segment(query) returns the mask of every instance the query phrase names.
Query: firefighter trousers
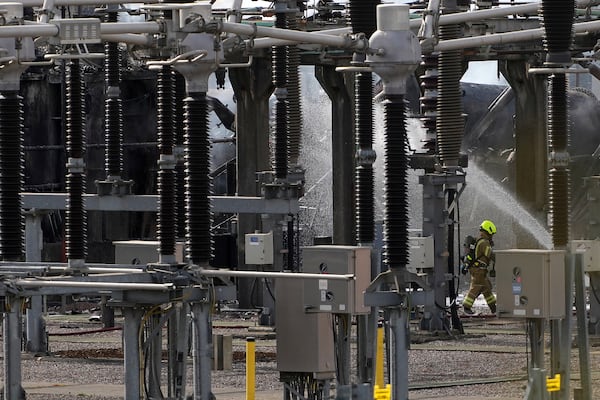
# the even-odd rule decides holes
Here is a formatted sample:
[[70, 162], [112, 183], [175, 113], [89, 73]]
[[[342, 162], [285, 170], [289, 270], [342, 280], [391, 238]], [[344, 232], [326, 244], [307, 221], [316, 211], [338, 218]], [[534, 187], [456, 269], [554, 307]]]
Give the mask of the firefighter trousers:
[[476, 298], [482, 293], [489, 307], [495, 311], [496, 298], [492, 292], [492, 284], [488, 277], [488, 273], [487, 269], [474, 267], [468, 268], [471, 276], [469, 291], [463, 302], [463, 307], [467, 308], [471, 308]]

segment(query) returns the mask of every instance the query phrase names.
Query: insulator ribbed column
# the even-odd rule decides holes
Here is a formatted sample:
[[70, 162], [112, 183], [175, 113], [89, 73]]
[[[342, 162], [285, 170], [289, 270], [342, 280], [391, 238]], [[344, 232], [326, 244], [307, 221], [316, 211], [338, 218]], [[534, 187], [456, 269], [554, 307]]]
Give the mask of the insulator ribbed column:
[[558, 74], [549, 76], [548, 97], [548, 140], [551, 157], [551, 163], [549, 171], [548, 189], [549, 197], [549, 210], [551, 217], [550, 227], [553, 244], [555, 248], [565, 248], [569, 240], [570, 223], [569, 219], [570, 211], [570, 171], [568, 167], [568, 162], [553, 164], [553, 154], [567, 154], [569, 141], [568, 124], [567, 83], [565, 74]]
[[22, 201], [20, 195], [23, 183], [23, 163], [24, 158], [23, 149], [23, 107], [22, 100], [17, 91], [5, 91], [0, 94], [0, 260], [5, 261], [22, 261], [23, 255], [23, 248], [24, 224], [22, 210]]
[[[174, 71], [175, 83], [174, 118], [174, 123], [175, 143], [176, 147], [182, 150], [184, 143], [184, 100], [186, 96], [186, 91], [185, 78], [179, 73]], [[177, 218], [177, 238], [185, 238], [186, 227], [185, 216], [185, 168], [183, 160], [179, 159], [176, 165], [176, 196]]]
[[384, 201], [386, 205], [384, 213], [384, 246], [383, 253], [384, 263], [389, 269], [405, 268], [409, 261], [409, 252], [408, 231], [409, 225], [408, 202], [408, 185], [407, 181], [408, 159], [407, 137], [404, 95], [388, 95], [384, 103], [384, 108], [386, 128], [385, 133], [385, 148]]
[[[438, 93], [436, 126], [438, 154], [443, 165], [448, 166], [457, 166], [464, 130], [464, 119], [462, 113], [462, 103], [460, 87], [460, 81], [462, 74], [462, 50], [451, 50], [440, 52], [438, 60]], [[460, 29], [459, 25], [441, 25], [440, 30], [440, 40], [459, 38]]]
[[159, 255], [175, 255], [176, 212], [175, 178], [175, 160], [173, 155], [174, 139], [174, 110], [175, 88], [175, 79], [170, 66], [164, 66], [158, 71], [157, 78], [157, 128], [159, 160], [159, 168], [157, 181], [159, 200], [159, 206], [157, 222], [157, 238], [159, 242]]
[[208, 117], [208, 106], [206, 93], [189, 93], [188, 97], [184, 99], [185, 118], [184, 123], [185, 145], [185, 170], [186, 230], [186, 253], [190, 262], [197, 265], [206, 264], [210, 261], [212, 250], [211, 226], [212, 220], [211, 202], [209, 197], [212, 191], [212, 182], [210, 176], [210, 161], [209, 157], [210, 151]]
[[381, 2], [378, 0], [350, 0], [348, 6], [350, 22], [353, 32], [358, 33], [363, 33], [368, 37], [370, 37], [376, 29], [376, 6]]
[[[288, 107], [287, 114], [288, 146], [288, 158], [291, 165], [297, 165], [299, 160], [301, 144], [302, 122], [301, 93], [301, 88], [299, 76], [300, 56], [300, 51], [297, 45], [286, 46], [287, 58], [286, 72], [287, 78], [287, 103]], [[287, 29], [294, 30], [298, 30], [298, 17], [293, 13], [288, 13], [286, 20]]]
[[435, 153], [436, 147], [436, 134], [437, 106], [438, 96], [437, 92], [438, 80], [438, 59], [439, 53], [422, 54], [422, 61], [421, 65], [425, 71], [424, 75], [420, 76], [421, 85], [423, 96], [419, 97], [420, 103], [421, 117], [420, 119], [422, 127], [426, 130], [426, 138], [423, 146], [427, 149], [430, 154]]
[[[120, 95], [120, 83], [121, 79], [120, 68], [120, 53], [118, 43], [112, 42], [105, 42], [105, 62], [104, 66], [106, 90], [105, 105], [105, 168], [107, 176], [120, 177], [123, 169], [122, 142], [123, 127], [122, 102]], [[107, 16], [107, 22], [117, 22], [117, 12], [110, 11]]]
[[355, 141], [358, 157], [355, 169], [354, 185], [355, 195], [355, 208], [356, 242], [359, 244], [374, 243], [374, 221], [375, 217], [374, 202], [374, 187], [373, 164], [376, 155], [373, 149], [373, 122], [372, 99], [373, 94], [372, 73], [360, 73], [355, 75]]
[[[568, 149], [569, 143], [569, 133], [567, 83], [566, 74], [556, 73], [548, 76], [548, 102], [547, 106], [548, 120], [548, 139], [550, 156], [548, 185], [550, 221], [551, 234], [554, 248], [566, 248], [569, 240], [570, 222], [570, 177]], [[569, 64], [571, 59], [570, 52], [573, 36], [573, 22], [575, 14], [575, 0], [555, 1], [543, 0], [541, 7], [541, 11], [545, 33], [543, 44], [547, 53], [545, 66], [559, 68]]]
[[[286, 46], [275, 46], [272, 50], [272, 70], [273, 82], [275, 86], [275, 111], [274, 120], [272, 124], [274, 128], [274, 151], [272, 163], [272, 168], [277, 179], [284, 179], [287, 177], [289, 161], [288, 147], [287, 116], [288, 105], [287, 102], [287, 77], [288, 67]], [[280, 12], [275, 13], [275, 27], [285, 29], [287, 25], [286, 19], [286, 13]]]
[[541, 5], [542, 25], [546, 31], [543, 40], [544, 47], [547, 53], [546, 62], [552, 63], [569, 62], [571, 58], [569, 50], [572, 43], [573, 33], [573, 23], [575, 15], [575, 0], [570, 0], [552, 1], [544, 0]]
[[[371, 72], [360, 72], [355, 75], [355, 97], [354, 101], [355, 111], [355, 141], [357, 157], [354, 176], [356, 243], [361, 244], [374, 243], [374, 222], [375, 218], [374, 201], [374, 186], [373, 165], [376, 156], [373, 147], [373, 77]], [[376, 8], [380, 0], [351, 0], [348, 6], [350, 22], [353, 32], [358, 33], [363, 32], [368, 38], [376, 31]]]
[[84, 166], [83, 162], [85, 133], [85, 118], [83, 88], [83, 82], [79, 59], [73, 59], [67, 68], [66, 81], [66, 151], [68, 159], [68, 172], [66, 178], [67, 199], [65, 228], [66, 234], [66, 251], [68, 260], [84, 260], [86, 255], [86, 219], [83, 201], [83, 195], [85, 191]]

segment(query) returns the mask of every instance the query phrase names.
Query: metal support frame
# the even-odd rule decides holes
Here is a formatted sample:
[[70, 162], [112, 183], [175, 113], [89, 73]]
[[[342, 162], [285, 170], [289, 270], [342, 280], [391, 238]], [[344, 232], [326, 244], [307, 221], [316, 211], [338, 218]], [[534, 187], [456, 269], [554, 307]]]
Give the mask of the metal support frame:
[[454, 186], [465, 183], [465, 175], [436, 173], [431, 173], [419, 177], [419, 181], [423, 186], [423, 236], [433, 236], [434, 244], [434, 267], [432, 272], [428, 274], [429, 289], [433, 290], [433, 296], [425, 296], [424, 313], [421, 323], [421, 329], [432, 331], [442, 330], [448, 325], [445, 308], [449, 277], [447, 271], [447, 255], [446, 243], [448, 224], [448, 213], [444, 189], [446, 185]]
[[22, 298], [10, 295], [4, 299], [7, 308], [4, 313], [3, 334], [4, 376], [4, 395], [3, 399], [10, 400], [25, 400], [25, 393], [21, 385], [21, 352], [22, 326], [21, 322], [22, 314]]
[[194, 399], [211, 399], [211, 380], [212, 358], [212, 328], [210, 320], [210, 305], [206, 302], [196, 302], [191, 304], [192, 324], [192, 330], [193, 334], [192, 347]]

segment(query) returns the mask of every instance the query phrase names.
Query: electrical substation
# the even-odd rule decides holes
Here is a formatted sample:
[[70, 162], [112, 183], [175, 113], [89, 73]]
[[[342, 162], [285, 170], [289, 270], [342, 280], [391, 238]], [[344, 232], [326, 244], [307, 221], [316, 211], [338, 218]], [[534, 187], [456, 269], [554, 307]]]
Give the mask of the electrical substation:
[[[103, 324], [111, 326], [117, 309], [123, 317], [124, 399], [212, 399], [211, 378], [213, 352], [212, 317], [218, 305], [260, 310], [260, 323], [276, 329], [277, 363], [284, 399], [374, 399], [378, 323], [385, 330], [385, 362], [392, 400], [408, 400], [409, 322], [416, 320], [420, 333], [457, 336], [464, 333], [457, 298], [462, 236], [496, 214], [469, 216], [474, 206], [462, 198], [476, 165], [505, 187], [539, 225], [526, 230], [514, 211], [512, 222], [497, 226], [510, 245], [496, 244], [497, 318], [523, 319], [532, 345], [525, 399], [591, 399], [588, 336], [600, 335], [600, 253], [598, 101], [593, 93], [600, 79], [600, 3], [596, 0], [548, 0], [518, 3], [512, 0], [436, 0], [408, 2], [275, 0], [262, 7], [256, 1], [228, 0], [125, 3], [114, 0], [25, 0], [0, 4], [0, 257], [4, 362], [3, 399], [24, 400], [21, 371], [22, 352], [39, 353], [49, 350], [43, 315], [46, 300], [77, 295], [101, 298]], [[503, 90], [460, 83], [471, 62], [492, 61], [508, 84]], [[306, 113], [302, 81], [308, 73], [326, 95], [330, 122]], [[572, 331], [576, 329], [581, 379], [577, 388], [569, 385]], [[327, 175], [326, 201], [308, 205], [307, 199]], [[409, 176], [417, 176], [419, 201], [410, 200]], [[408, 143], [414, 121], [423, 134], [416, 145]], [[331, 146], [303, 147], [317, 134]], [[326, 158], [331, 168], [325, 175], [313, 158]], [[548, 332], [550, 365], [546, 365], [544, 339]], [[384, 136], [381, 149], [376, 144], [376, 133]], [[492, 186], [475, 182], [484, 193]], [[166, 341], [166, 364], [160, 351]], [[330, 213], [317, 214], [327, 203]], [[308, 130], [306, 120], [318, 121]]]

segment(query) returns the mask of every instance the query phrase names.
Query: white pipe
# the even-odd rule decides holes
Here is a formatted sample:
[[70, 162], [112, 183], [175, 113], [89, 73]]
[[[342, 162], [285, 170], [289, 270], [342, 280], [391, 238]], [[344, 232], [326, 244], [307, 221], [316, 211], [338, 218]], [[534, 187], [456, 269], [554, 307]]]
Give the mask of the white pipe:
[[[539, 2], [513, 6], [488, 9], [469, 12], [455, 13], [443, 15], [440, 16], [439, 21], [439, 25], [456, 24], [472, 21], [479, 21], [483, 19], [502, 17], [514, 14], [537, 14], [541, 3]], [[577, 0], [577, 8], [586, 8], [586, 7], [600, 4], [599, 0]], [[414, 19], [409, 22], [412, 29], [420, 28], [422, 21], [418, 19]]]
[[[544, 28], [538, 28], [526, 30], [473, 37], [447, 40], [439, 42], [435, 47], [435, 51], [440, 51], [457, 50], [465, 48], [471, 48], [490, 45], [496, 45], [536, 40], [542, 38], [545, 33]], [[594, 32], [600, 30], [600, 21], [591, 21], [587, 22], [577, 23], [573, 25], [574, 33]]]
[[310, 32], [290, 30], [253, 25], [222, 22], [220, 24], [221, 30], [225, 32], [251, 36], [266, 36], [274, 38], [289, 40], [301, 43], [311, 43], [342, 48], [347, 48], [352, 45], [352, 41], [347, 37], [342, 37]]
[[[254, 39], [252, 48], [268, 48], [274, 46], [278, 46], [293, 45], [298, 43], [297, 41], [287, 40], [282, 39], [264, 38]], [[320, 34], [333, 35], [341, 35], [353, 33], [351, 27], [345, 27], [343, 28], [339, 28], [327, 30], [323, 30], [319, 31]]]
[[158, 23], [154, 22], [118, 22], [116, 23], [101, 23], [101, 34], [124, 34], [128, 33], [132, 34], [153, 33], [160, 33], [160, 27]]
[[59, 287], [81, 288], [92, 289], [96, 289], [130, 290], [141, 290], [166, 291], [173, 288], [173, 284], [170, 283], [166, 284], [131, 283], [107, 282], [90, 282], [39, 280], [32, 280], [18, 279], [13, 283], [17, 286], [23, 288]]
[[0, 37], [6, 38], [7, 37], [11, 38], [16, 37], [27, 37], [50, 36], [54, 36], [58, 34], [58, 27], [52, 24], [41, 24], [37, 25], [16, 25], [14, 26], [10, 25], [0, 26]]
[[[0, 26], [0, 37], [49, 37], [58, 35], [60, 29], [55, 25], [50, 23], [48, 24], [33, 24], [13, 26]], [[129, 22], [125, 23], [120, 22], [116, 23], [100, 23], [101, 35], [122, 34], [133, 34], [156, 33], [160, 33], [160, 26], [154, 22]]]
[[[75, 6], [80, 5], [87, 5], [110, 4], [123, 4], [123, 0], [102, 0], [100, 4], [97, 0], [54, 0], [54, 6], [66, 6], [71, 5]], [[43, 5], [43, 0], [20, 0], [19, 2], [23, 4], [24, 7], [39, 7]], [[144, 0], [144, 4], [153, 3], [157, 3], [161, 0]]]
[[272, 272], [252, 271], [212, 270], [202, 269], [197, 272], [201, 275], [215, 277], [229, 276], [232, 277], [247, 277], [270, 278], [276, 278], [313, 279], [336, 280], [353, 280], [355, 275], [349, 274], [318, 274], [310, 273]]
[[151, 44], [151, 37], [141, 34], [101, 34], [102, 39], [106, 41], [113, 42], [123, 43], [136, 45], [147, 46]]

